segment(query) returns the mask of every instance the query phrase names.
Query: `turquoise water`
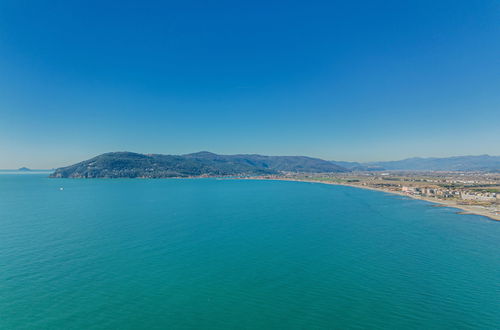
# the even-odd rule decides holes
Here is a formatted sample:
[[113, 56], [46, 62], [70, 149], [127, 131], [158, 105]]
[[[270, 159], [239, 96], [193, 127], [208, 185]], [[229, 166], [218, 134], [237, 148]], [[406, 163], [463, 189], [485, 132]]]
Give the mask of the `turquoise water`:
[[49, 179], [42, 175], [0, 175], [0, 329], [433, 329], [500, 329], [500, 223], [479, 216], [454, 214], [457, 210], [433, 207], [428, 203], [368, 190], [308, 183], [237, 180], [89, 180]]

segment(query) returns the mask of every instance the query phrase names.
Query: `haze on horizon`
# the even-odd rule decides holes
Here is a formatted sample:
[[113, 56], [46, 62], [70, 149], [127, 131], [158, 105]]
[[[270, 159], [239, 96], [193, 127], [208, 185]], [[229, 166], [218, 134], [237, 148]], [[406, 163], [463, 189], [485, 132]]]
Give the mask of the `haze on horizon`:
[[70, 164], [110, 151], [130, 151], [144, 153], [183, 154], [204, 150], [222, 154], [251, 153], [270, 155], [305, 155], [330, 160], [365, 161], [397, 160], [414, 156], [433, 157], [488, 154], [500, 156], [500, 4], [496, 1], [338, 1], [293, 1], [213, 2], [93, 1], [49, 2], [7, 0], [0, 2], [0, 168], [52, 168]]

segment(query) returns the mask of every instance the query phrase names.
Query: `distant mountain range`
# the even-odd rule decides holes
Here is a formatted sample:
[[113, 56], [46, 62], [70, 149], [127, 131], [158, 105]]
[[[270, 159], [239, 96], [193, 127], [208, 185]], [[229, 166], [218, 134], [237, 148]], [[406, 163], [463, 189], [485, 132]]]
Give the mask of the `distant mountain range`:
[[383, 167], [375, 165], [370, 165], [370, 163], [348, 162], [350, 161], [330, 161], [333, 163], [346, 169], [350, 171], [380, 171], [385, 170]]
[[283, 171], [292, 172], [343, 172], [348, 170], [331, 162], [315, 158], [300, 156], [274, 156], [252, 155], [220, 155], [208, 152], [201, 152], [183, 155], [177, 155], [141, 154], [129, 152], [113, 152], [103, 154], [91, 159], [66, 167], [57, 169], [50, 177], [63, 178], [158, 178], [204, 176], [260, 175], [269, 174], [278, 174]]
[[444, 158], [412, 158], [396, 161], [360, 163], [356, 162], [330, 161], [302, 156], [268, 156], [252, 154], [230, 155], [220, 155], [204, 151], [185, 155], [142, 154], [129, 152], [116, 152], [106, 153], [85, 161], [69, 166], [56, 169], [50, 177], [61, 178], [159, 178], [182, 177], [255, 175], [276, 174], [285, 172], [320, 173], [332, 173], [358, 171], [381, 171], [385, 170], [420, 171], [477, 171], [500, 172], [500, 156], [483, 155], [479, 156], [464, 156]]
[[417, 157], [396, 161], [374, 162], [363, 163], [335, 161], [333, 163], [351, 170], [360, 170], [364, 171], [377, 170], [400, 170], [423, 171], [477, 171], [500, 172], [500, 156], [478, 155], [480, 156], [461, 156], [442, 158], [421, 158]]

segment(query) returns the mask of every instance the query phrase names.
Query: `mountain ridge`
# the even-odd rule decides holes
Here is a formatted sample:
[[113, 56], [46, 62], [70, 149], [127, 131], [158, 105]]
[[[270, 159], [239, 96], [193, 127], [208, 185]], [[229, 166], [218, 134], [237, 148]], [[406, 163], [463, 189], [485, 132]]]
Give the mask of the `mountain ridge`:
[[68, 166], [56, 169], [50, 176], [56, 178], [160, 178], [214, 176], [261, 175], [279, 174], [285, 172], [320, 173], [334, 173], [338, 172], [399, 170], [404, 171], [465, 171], [500, 172], [500, 156], [480, 155], [475, 156], [431, 157], [414, 157], [396, 161], [366, 162], [327, 161], [318, 158], [303, 156], [268, 156], [256, 154], [246, 154], [222, 155], [204, 151], [180, 155], [146, 154], [122, 151], [105, 153], [84, 161]]
[[347, 172], [348, 170], [331, 162], [316, 158], [301, 156], [272, 156], [239, 154], [235, 155], [220, 155], [209, 152], [203, 151], [196, 153], [180, 155], [142, 154], [130, 152], [114, 152], [102, 154], [93, 158], [68, 166], [56, 169], [50, 177], [57, 178], [161, 178], [184, 177], [217, 176], [256, 175], [277, 174], [284, 172]]
[[398, 170], [402, 169], [407, 170], [457, 171], [500, 171], [500, 156], [480, 155], [474, 156], [468, 155], [470, 156], [457, 156], [441, 158], [435, 157], [415, 157], [404, 159], [399, 161], [379, 162], [370, 162], [369, 165], [382, 167], [388, 170]]
[[334, 163], [344, 167], [350, 170], [360, 170], [364, 171], [377, 170], [393, 170], [426, 171], [487, 171], [500, 172], [500, 156], [492, 156], [484, 154], [482, 155], [474, 155], [443, 157], [412, 157], [401, 160], [391, 161], [365, 162], [364, 163], [356, 162], [332, 161]]

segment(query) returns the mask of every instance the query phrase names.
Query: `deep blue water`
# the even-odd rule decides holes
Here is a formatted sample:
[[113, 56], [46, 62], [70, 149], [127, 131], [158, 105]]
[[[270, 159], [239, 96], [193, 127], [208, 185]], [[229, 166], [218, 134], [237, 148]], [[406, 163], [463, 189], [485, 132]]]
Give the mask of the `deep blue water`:
[[347, 187], [291, 182], [199, 179], [189, 180], [95, 180], [49, 179], [42, 175], [0, 175], [0, 329], [496, 329], [500, 328], [500, 223], [472, 215], [457, 215], [454, 209], [433, 207], [430, 203], [378, 192]]

